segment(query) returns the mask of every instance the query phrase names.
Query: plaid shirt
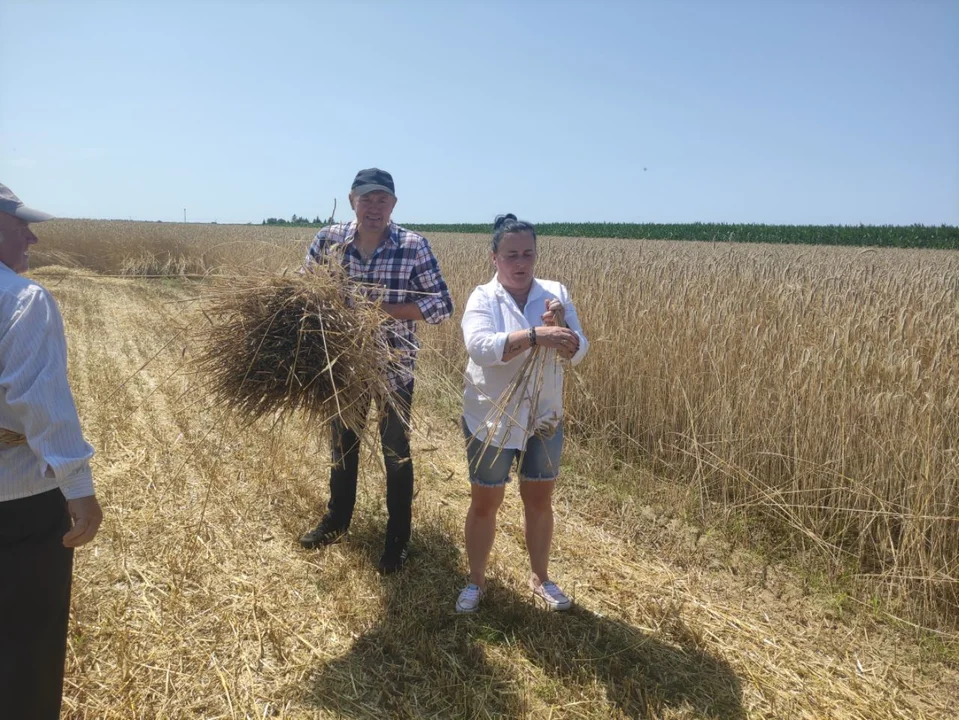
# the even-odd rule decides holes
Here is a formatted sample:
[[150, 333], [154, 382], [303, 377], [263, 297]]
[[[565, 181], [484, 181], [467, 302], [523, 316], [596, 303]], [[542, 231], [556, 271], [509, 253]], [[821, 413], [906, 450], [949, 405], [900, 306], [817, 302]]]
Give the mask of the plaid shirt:
[[[388, 238], [378, 246], [369, 261], [363, 259], [353, 243], [356, 231], [356, 221], [326, 226], [317, 233], [308, 250], [304, 266], [338, 260], [350, 278], [362, 283], [366, 294], [385, 303], [416, 303], [428, 324], [438, 324], [452, 315], [453, 303], [436, 259], [426, 238], [390, 222]], [[389, 367], [388, 374], [391, 387], [396, 390], [411, 383], [419, 341], [416, 334], [416, 322], [409, 320], [394, 320], [387, 324], [389, 344], [399, 352], [399, 363]]]

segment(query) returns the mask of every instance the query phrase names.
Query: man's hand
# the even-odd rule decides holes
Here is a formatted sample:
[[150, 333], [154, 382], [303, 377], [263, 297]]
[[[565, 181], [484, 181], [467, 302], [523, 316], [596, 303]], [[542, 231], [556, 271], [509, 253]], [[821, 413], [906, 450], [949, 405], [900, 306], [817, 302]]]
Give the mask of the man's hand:
[[68, 501], [68, 510], [73, 521], [73, 527], [63, 536], [63, 546], [70, 548], [79, 547], [91, 541], [97, 533], [103, 517], [101, 508], [95, 496], [88, 496]]
[[404, 320], [423, 321], [424, 317], [420, 308], [415, 302], [408, 302], [404, 303], [382, 303], [380, 306], [383, 312], [396, 320]]
[[544, 324], [548, 326], [552, 326], [565, 327], [565, 308], [559, 300], [553, 299], [546, 299], [546, 310], [541, 317]]

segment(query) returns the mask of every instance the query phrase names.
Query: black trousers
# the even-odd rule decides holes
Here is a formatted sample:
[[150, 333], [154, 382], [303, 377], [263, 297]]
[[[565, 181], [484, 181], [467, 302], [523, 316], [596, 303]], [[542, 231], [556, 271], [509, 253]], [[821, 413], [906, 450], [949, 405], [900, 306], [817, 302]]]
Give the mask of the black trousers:
[[[386, 532], [388, 540], [410, 541], [414, 477], [408, 430], [413, 391], [413, 382], [394, 395], [400, 411], [389, 405], [378, 424], [386, 470], [386, 488], [388, 519]], [[351, 521], [356, 498], [360, 443], [356, 433], [335, 420], [331, 425], [332, 461], [330, 476], [330, 499], [328, 505], [328, 517], [337, 527], [348, 528]]]
[[65, 500], [59, 488], [23, 499], [0, 502], [0, 716], [20, 720], [56, 720], [60, 713], [71, 589], [73, 550], [63, 546], [62, 537], [72, 525]]

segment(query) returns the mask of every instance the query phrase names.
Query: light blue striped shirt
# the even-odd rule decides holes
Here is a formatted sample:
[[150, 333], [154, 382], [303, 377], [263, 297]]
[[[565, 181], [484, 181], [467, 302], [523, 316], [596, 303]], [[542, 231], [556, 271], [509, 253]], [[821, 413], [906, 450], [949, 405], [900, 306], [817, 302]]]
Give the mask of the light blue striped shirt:
[[0, 427], [26, 436], [27, 444], [15, 446], [0, 444], [0, 501], [7, 501], [35, 495], [59, 487], [68, 500], [95, 494], [89, 461], [95, 451], [84, 439], [67, 375], [67, 353], [62, 319], [55, 300], [40, 285], [15, 273], [0, 262]]

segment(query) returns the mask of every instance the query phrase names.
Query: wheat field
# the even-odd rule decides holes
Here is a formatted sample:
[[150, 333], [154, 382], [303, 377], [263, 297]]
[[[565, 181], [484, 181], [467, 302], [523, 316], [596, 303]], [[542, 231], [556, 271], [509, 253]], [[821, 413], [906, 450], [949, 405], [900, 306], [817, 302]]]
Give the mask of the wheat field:
[[[188, 365], [195, 333], [202, 333], [203, 277], [283, 272], [299, 263], [311, 233], [304, 229], [59, 221], [39, 225], [33, 275], [53, 291], [63, 309], [70, 344], [71, 376], [85, 429], [98, 451], [94, 468], [107, 519], [95, 545], [78, 556], [65, 700], [68, 718], [309, 718], [342, 717], [945, 718], [959, 689], [954, 613], [957, 581], [959, 254], [938, 251], [878, 251], [541, 238], [540, 274], [568, 284], [593, 348], [568, 387], [572, 441], [558, 492], [554, 573], [578, 600], [574, 614], [553, 616], [537, 611], [523, 591], [524, 555], [516, 495], [509, 492], [493, 557], [488, 609], [473, 618], [456, 617], [451, 606], [466, 573], [460, 532], [469, 494], [455, 407], [464, 355], [456, 321], [425, 330], [413, 439], [417, 476], [413, 562], [400, 577], [381, 579], [373, 571], [384, 524], [382, 471], [371, 451], [362, 465], [356, 524], [350, 542], [315, 554], [298, 549], [295, 538], [320, 514], [329, 459], [324, 435], [299, 420], [244, 429], [200, 392]], [[491, 276], [483, 237], [445, 234], [431, 238], [460, 312], [472, 287]], [[797, 570], [796, 560], [825, 566], [845, 581], [841, 591]]]
[[[743, 509], [792, 533], [799, 544], [820, 551], [894, 605], [918, 604], [935, 625], [941, 613], [956, 621], [959, 608], [959, 253], [943, 251], [883, 251], [839, 248], [777, 247], [555, 238], [543, 241], [540, 274], [563, 280], [570, 288], [593, 347], [568, 399], [574, 435], [611, 442], [620, 458], [643, 461], [691, 487], [691, 512], [704, 512], [703, 503], [717, 501], [732, 511]], [[459, 298], [491, 275], [482, 240], [437, 242]], [[456, 376], [463, 355], [456, 327], [446, 326], [441, 351]]]

